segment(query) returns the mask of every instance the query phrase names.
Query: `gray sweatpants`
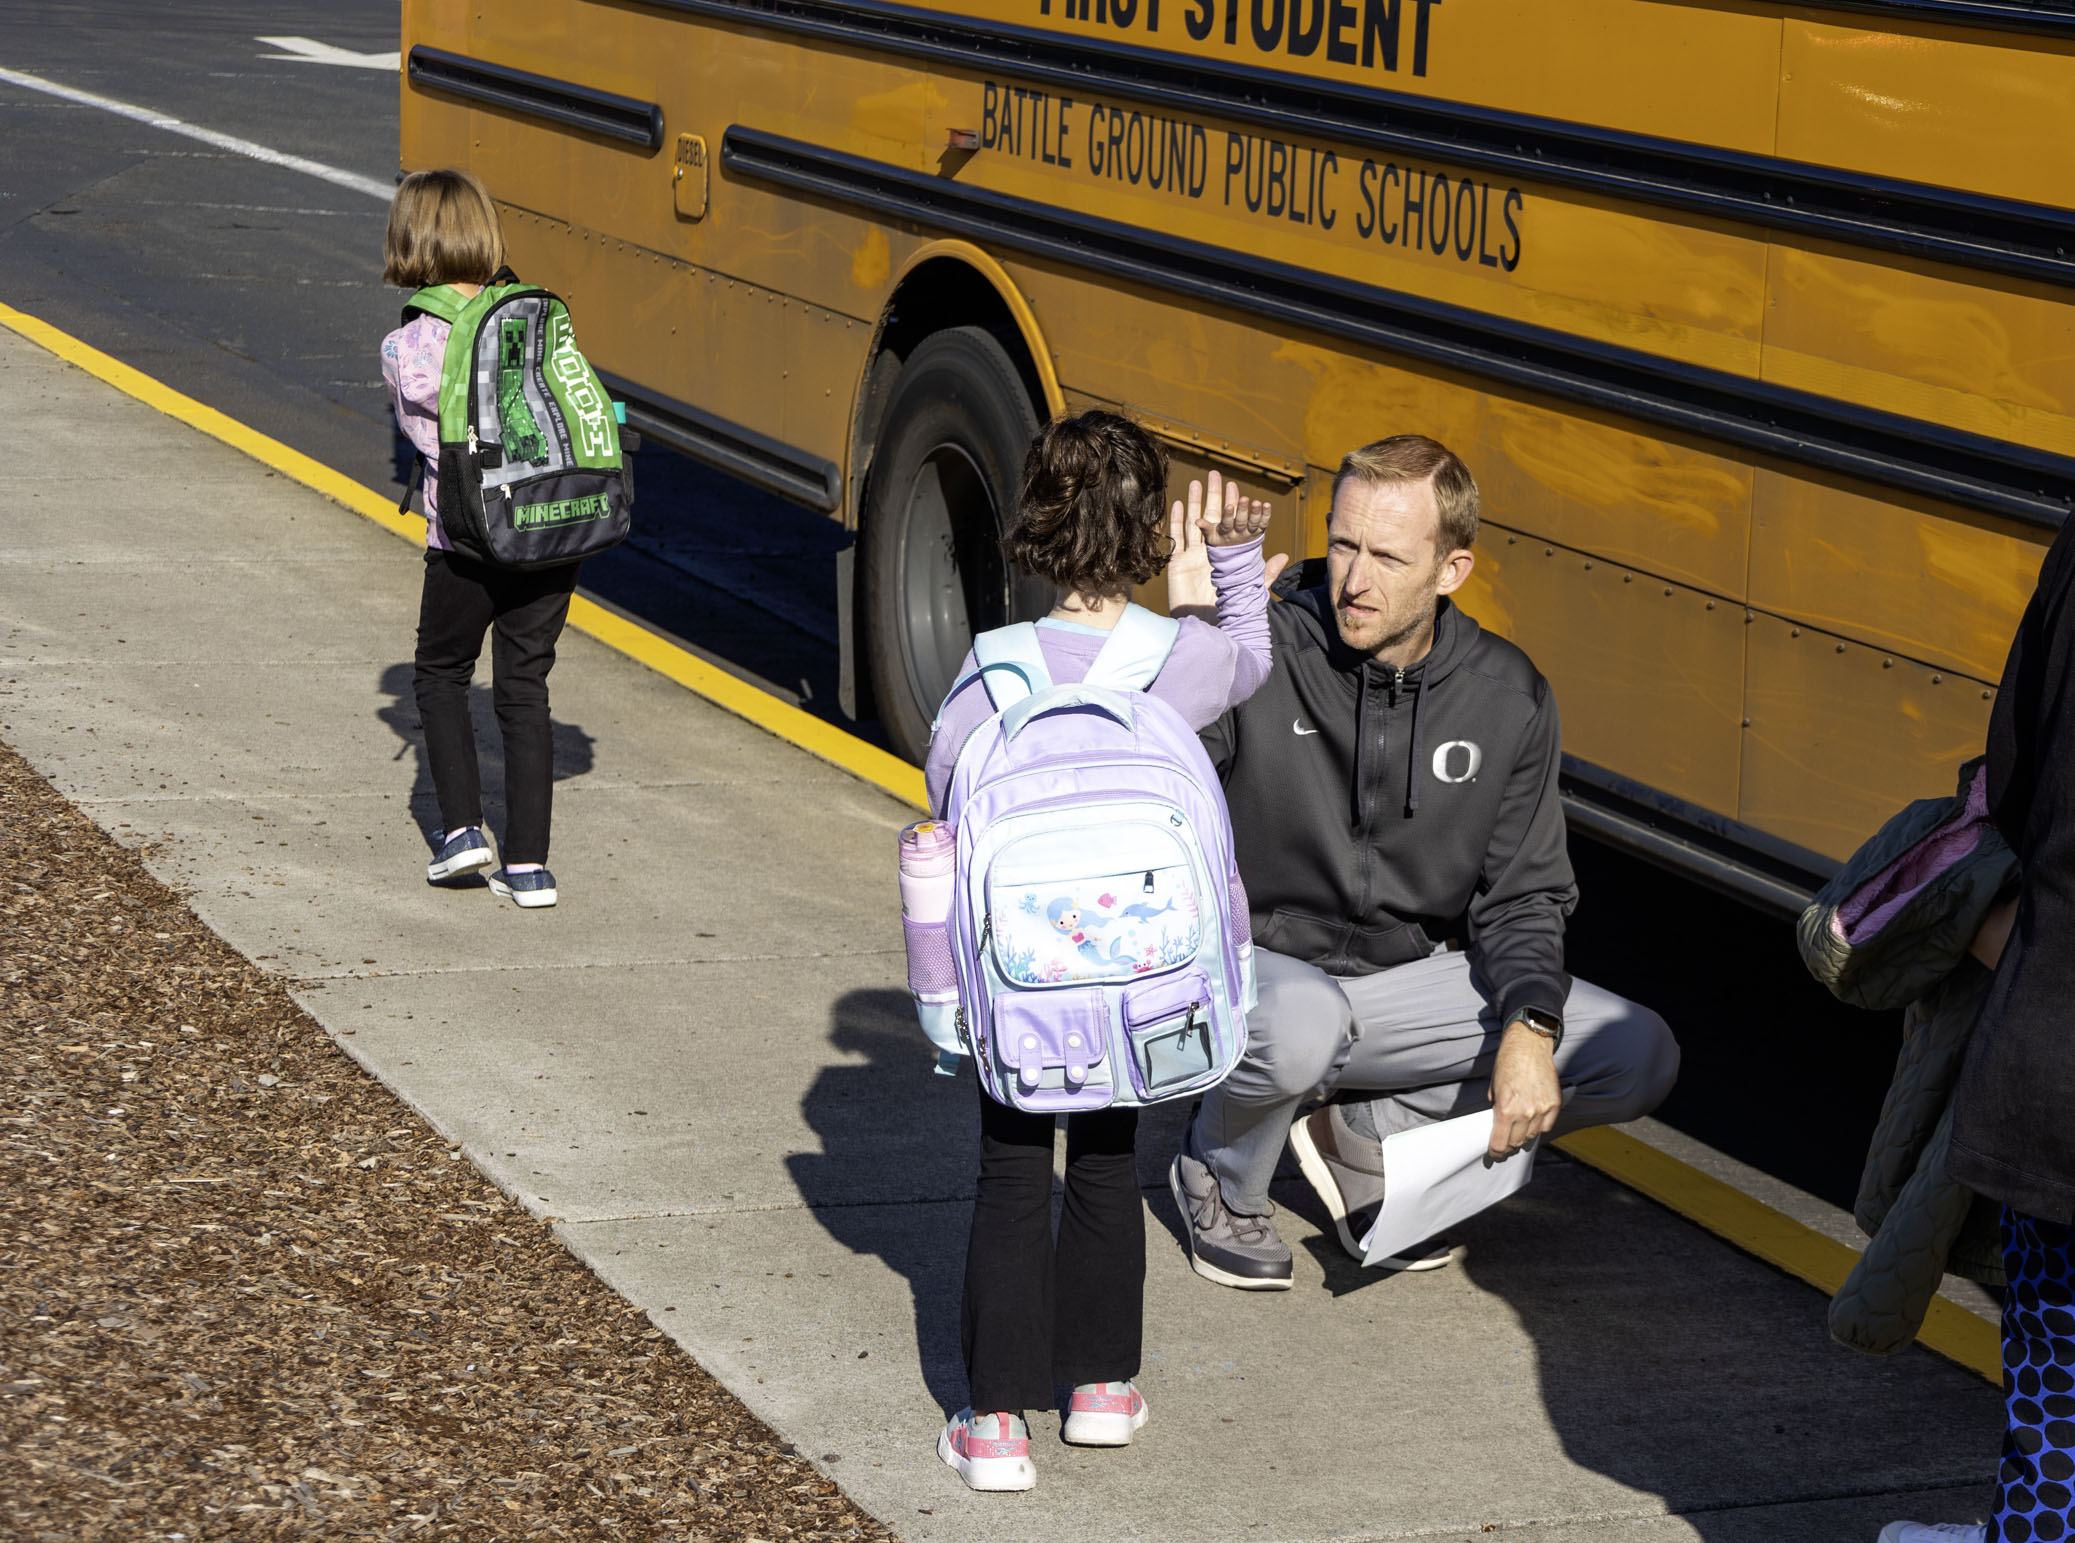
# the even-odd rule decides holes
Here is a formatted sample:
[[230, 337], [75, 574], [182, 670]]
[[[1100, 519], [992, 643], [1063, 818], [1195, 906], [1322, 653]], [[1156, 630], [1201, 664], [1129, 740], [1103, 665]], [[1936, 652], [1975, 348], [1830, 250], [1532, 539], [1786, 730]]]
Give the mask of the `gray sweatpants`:
[[[1369, 1104], [1379, 1136], [1489, 1107], [1489, 1074], [1502, 1034], [1488, 995], [1464, 952], [1444, 952], [1365, 977], [1336, 977], [1291, 957], [1255, 949], [1259, 1005], [1248, 1017], [1248, 1047], [1238, 1069], [1206, 1097], [1188, 1138], [1190, 1151], [1217, 1174], [1228, 1209], [1249, 1216], [1269, 1213], [1268, 1188], [1296, 1111], [1308, 1099], [1353, 1091], [1379, 1093]], [[1639, 1118], [1657, 1107], [1676, 1080], [1680, 1051], [1658, 1014], [1581, 980], [1575, 979], [1564, 1010], [1565, 1033], [1555, 1058], [1560, 1080], [1570, 1097], [1554, 1133]]]

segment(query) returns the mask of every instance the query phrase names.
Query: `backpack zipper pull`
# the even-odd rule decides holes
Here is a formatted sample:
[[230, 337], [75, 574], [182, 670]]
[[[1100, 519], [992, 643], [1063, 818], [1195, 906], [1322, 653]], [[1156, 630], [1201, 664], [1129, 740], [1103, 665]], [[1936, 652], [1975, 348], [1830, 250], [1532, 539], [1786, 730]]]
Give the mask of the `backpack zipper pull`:
[[978, 943], [977, 952], [985, 953], [991, 939], [992, 929], [991, 911], [983, 915], [983, 928]]

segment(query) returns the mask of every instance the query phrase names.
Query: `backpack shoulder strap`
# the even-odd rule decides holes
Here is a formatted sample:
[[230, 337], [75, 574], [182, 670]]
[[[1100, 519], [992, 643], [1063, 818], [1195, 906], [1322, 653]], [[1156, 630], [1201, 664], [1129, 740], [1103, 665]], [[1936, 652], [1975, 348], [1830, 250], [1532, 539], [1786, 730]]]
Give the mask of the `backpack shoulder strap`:
[[417, 314], [427, 314], [454, 326], [467, 302], [466, 298], [446, 284], [423, 287], [412, 295], [403, 307], [402, 320], [407, 324]]
[[1000, 711], [1033, 694], [1049, 688], [1052, 682], [1042, 653], [1035, 624], [1025, 622], [978, 634], [972, 645], [980, 679], [995, 710]]
[[1098, 654], [1085, 679], [1086, 685], [1143, 691], [1149, 688], [1166, 663], [1179, 637], [1179, 622], [1172, 618], [1160, 616], [1134, 603], [1128, 605]]

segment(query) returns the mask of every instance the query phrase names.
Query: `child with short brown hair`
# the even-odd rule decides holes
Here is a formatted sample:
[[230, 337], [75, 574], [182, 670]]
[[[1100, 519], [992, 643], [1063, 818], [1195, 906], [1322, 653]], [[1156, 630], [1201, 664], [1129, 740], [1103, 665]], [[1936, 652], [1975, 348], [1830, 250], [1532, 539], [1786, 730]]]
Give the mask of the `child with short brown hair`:
[[[383, 371], [399, 426], [420, 453], [427, 546], [415, 661], [415, 693], [442, 824], [427, 869], [428, 883], [446, 884], [488, 868], [490, 889], [526, 908], [554, 906], [559, 892], [546, 864], [551, 821], [553, 758], [547, 682], [580, 564], [519, 571], [491, 567], [453, 551], [438, 516], [439, 388], [451, 326], [441, 319], [407, 307], [404, 322], [381, 343]], [[493, 282], [504, 267], [504, 245], [495, 204], [479, 180], [462, 170], [440, 169], [407, 175], [394, 195], [385, 241], [384, 280], [413, 290], [446, 285], [465, 298]], [[493, 634], [493, 697], [503, 748], [506, 824], [500, 868], [484, 833], [479, 765], [467, 697], [486, 632]]]

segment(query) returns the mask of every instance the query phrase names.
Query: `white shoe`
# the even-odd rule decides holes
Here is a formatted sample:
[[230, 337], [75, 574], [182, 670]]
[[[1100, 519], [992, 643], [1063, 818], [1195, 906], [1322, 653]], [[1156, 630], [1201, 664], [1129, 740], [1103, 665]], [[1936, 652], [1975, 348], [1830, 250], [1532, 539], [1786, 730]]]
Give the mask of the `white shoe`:
[[1083, 1446], [1119, 1447], [1129, 1445], [1135, 1432], [1147, 1422], [1147, 1406], [1142, 1394], [1131, 1381], [1083, 1384], [1073, 1388], [1061, 1433], [1064, 1443]]
[[1905, 1521], [1890, 1523], [1880, 1534], [1877, 1543], [1985, 1543], [1986, 1526], [1978, 1524], [1928, 1524]]
[[1028, 1491], [1035, 1487], [1035, 1472], [1029, 1452], [1029, 1430], [1022, 1415], [1008, 1412], [978, 1414], [968, 1408], [951, 1418], [940, 1435], [937, 1454], [975, 1491], [990, 1492]]

